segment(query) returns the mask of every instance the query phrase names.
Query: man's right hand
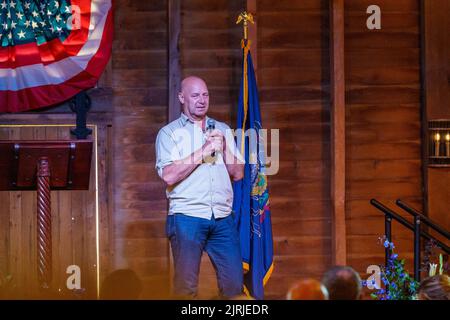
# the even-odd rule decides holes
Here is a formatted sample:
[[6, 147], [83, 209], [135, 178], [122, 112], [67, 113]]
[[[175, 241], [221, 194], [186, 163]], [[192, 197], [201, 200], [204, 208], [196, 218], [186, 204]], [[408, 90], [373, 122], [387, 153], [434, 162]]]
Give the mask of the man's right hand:
[[211, 157], [213, 152], [217, 151], [220, 147], [216, 141], [211, 140], [207, 140], [207, 142], [200, 148], [190, 155], [180, 160], [177, 160], [167, 166], [163, 168], [162, 179], [166, 182], [168, 186], [172, 186], [186, 178], [197, 166], [205, 162], [210, 163], [214, 162], [214, 159]]

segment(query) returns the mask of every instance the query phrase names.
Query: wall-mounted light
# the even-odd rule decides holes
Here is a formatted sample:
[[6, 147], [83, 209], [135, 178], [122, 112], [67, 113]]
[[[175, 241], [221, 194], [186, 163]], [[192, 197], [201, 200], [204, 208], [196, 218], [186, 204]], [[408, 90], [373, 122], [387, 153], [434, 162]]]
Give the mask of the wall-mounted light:
[[429, 120], [428, 138], [429, 152], [428, 165], [435, 167], [450, 167], [450, 120]]
[[435, 150], [435, 156], [437, 156], [437, 158], [440, 154], [440, 136], [439, 132], [436, 132], [434, 136]]
[[450, 157], [450, 132], [447, 132], [446, 136], [445, 134], [445, 141], [446, 151], [445, 155], [446, 157]]

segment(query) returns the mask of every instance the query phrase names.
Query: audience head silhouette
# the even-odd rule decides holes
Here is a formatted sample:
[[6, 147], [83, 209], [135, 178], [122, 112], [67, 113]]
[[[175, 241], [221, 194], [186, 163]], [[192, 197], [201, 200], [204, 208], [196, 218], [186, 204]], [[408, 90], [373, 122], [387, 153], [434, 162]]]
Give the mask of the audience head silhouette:
[[328, 293], [326, 288], [318, 281], [314, 279], [305, 279], [296, 282], [290, 289], [287, 294], [287, 300], [328, 300]]
[[101, 290], [100, 299], [111, 300], [134, 300], [138, 299], [141, 293], [142, 289], [142, 285], [141, 281], [133, 270], [127, 269], [120, 269], [114, 271], [105, 278]]
[[444, 274], [442, 275], [437, 275], [424, 279], [420, 284], [418, 292], [418, 296], [420, 300], [450, 300], [450, 277]]
[[334, 266], [325, 273], [322, 279], [322, 283], [324, 284], [328, 291], [330, 300], [356, 300], [360, 299], [362, 287], [361, 280], [359, 274], [352, 268], [348, 266]]

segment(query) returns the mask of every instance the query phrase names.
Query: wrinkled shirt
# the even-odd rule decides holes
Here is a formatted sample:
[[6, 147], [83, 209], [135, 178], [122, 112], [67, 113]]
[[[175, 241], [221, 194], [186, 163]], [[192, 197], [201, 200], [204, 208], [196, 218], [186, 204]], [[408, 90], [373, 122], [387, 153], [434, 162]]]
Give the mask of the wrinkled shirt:
[[[216, 151], [215, 161], [198, 165], [185, 179], [166, 189], [166, 195], [169, 200], [169, 215], [180, 213], [190, 216], [209, 219], [214, 215], [215, 218], [222, 218], [227, 216], [232, 212], [233, 192], [230, 177], [223, 159], [222, 153]], [[156, 140], [156, 170], [162, 179], [163, 168], [178, 160], [184, 159], [203, 146], [206, 141], [206, 134], [199, 126], [194, 124], [183, 112], [181, 117], [162, 128], [158, 133]], [[215, 128], [221, 131], [232, 154], [244, 164], [244, 160], [236, 147], [233, 134], [229, 126], [219, 121], [215, 121]], [[210, 118], [206, 117], [206, 123]]]

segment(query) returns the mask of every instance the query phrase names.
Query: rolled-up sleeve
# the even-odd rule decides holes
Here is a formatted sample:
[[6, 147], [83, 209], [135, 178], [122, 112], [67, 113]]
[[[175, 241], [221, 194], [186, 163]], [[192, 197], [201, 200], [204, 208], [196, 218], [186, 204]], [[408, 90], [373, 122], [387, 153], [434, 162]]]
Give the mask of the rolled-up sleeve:
[[156, 140], [155, 149], [156, 147], [156, 162], [155, 167], [157, 171], [159, 176], [162, 178], [163, 169], [175, 161], [181, 159], [176, 145], [172, 137], [163, 129], [161, 129], [158, 134]]

